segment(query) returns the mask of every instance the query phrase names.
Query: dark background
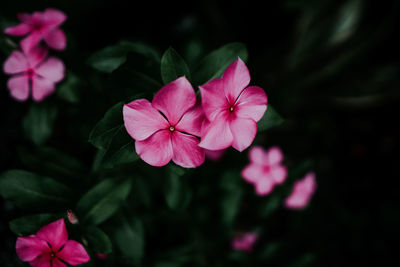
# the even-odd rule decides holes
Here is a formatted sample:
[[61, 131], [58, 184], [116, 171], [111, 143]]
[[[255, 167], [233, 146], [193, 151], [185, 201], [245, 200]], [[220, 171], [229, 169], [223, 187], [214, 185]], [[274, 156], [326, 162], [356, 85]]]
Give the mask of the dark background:
[[[85, 61], [93, 52], [122, 39], [142, 41], [163, 51], [172, 45], [191, 64], [197, 60], [196, 55], [201, 55], [229, 42], [244, 42], [249, 50], [248, 66], [252, 75], [252, 84], [257, 84], [266, 90], [269, 101], [286, 119], [284, 124], [266, 133], [263, 142], [266, 146], [279, 145], [291, 161], [299, 161], [304, 158], [313, 158], [319, 188], [309, 208], [301, 212], [281, 211], [271, 219], [279, 226], [272, 229], [269, 236], [284, 243], [286, 250], [265, 261], [266, 266], [395, 266], [397, 252], [395, 246], [400, 236], [399, 190], [395, 183], [398, 178], [399, 148], [398, 106], [400, 93], [399, 21], [400, 1], [364, 1], [360, 0], [334, 1], [321, 0], [299, 1], [290, 0], [280, 1], [188, 1], [180, 3], [143, 1], [5, 1], [0, 2], [0, 17], [3, 27], [16, 21], [16, 14], [54, 7], [63, 10], [69, 17], [63, 27], [68, 37], [68, 49], [59, 55], [67, 66], [80, 76], [91, 75]], [[90, 164], [95, 149], [86, 143], [88, 132], [111, 105], [100, 105], [83, 115], [75, 113], [64, 115], [57, 121], [54, 135], [48, 144], [76, 156], [83, 162]], [[15, 149], [22, 144], [30, 146], [21, 132], [21, 120], [27, 109], [27, 103], [19, 103], [10, 98], [6, 86], [6, 75], [0, 75], [0, 170], [22, 167]], [[17, 265], [14, 249], [15, 236], [8, 228], [8, 220], [15, 218], [18, 211], [8, 202], [0, 200], [1, 267]], [[86, 101], [97, 101], [95, 85], [88, 83], [82, 97]], [[71, 118], [78, 120], [81, 126], [75, 135], [64, 131]], [[224, 266], [223, 258], [215, 251], [215, 265]], [[7, 56], [1, 53], [0, 59], [3, 63]]]

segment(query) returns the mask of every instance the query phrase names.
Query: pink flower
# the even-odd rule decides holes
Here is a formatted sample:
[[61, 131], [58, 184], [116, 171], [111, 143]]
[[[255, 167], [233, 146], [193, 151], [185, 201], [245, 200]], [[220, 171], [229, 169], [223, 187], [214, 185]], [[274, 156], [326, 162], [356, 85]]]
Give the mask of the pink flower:
[[35, 101], [40, 101], [55, 91], [55, 84], [63, 79], [65, 74], [65, 68], [63, 63], [60, 59], [53, 57], [46, 58], [47, 56], [47, 50], [39, 46], [36, 47], [36, 48], [25, 54], [17, 50], [13, 51], [4, 64], [3, 68], [5, 73], [8, 74], [13, 75], [8, 81], [8, 86], [11, 96], [17, 100], [24, 101], [29, 97], [30, 89], [32, 92], [32, 96]]
[[251, 251], [254, 245], [258, 238], [258, 234], [254, 233], [247, 233], [234, 237], [231, 243], [232, 248], [237, 251]]
[[36, 234], [25, 237], [18, 237], [16, 244], [16, 251], [18, 256], [22, 261], [29, 262], [31, 266], [38, 267], [66, 267], [65, 262], [73, 266], [88, 262], [90, 258], [85, 249], [81, 244], [73, 240], [68, 240], [68, 235], [64, 220], [65, 219], [60, 219], [41, 228]]
[[214, 150], [221, 150], [232, 146], [239, 151], [242, 151], [251, 145], [257, 133], [257, 123], [263, 116], [267, 108], [267, 97], [262, 88], [254, 86], [247, 87], [250, 81], [250, 75], [246, 66], [242, 60], [240, 58], [227, 67], [221, 79], [217, 78], [199, 87], [202, 98], [202, 105], [207, 121], [202, 130], [202, 138], [199, 145], [205, 149]]
[[32, 14], [25, 14], [27, 13], [18, 14], [18, 19], [22, 22], [19, 25], [6, 28], [3, 33], [15, 36], [23, 36], [29, 33], [27, 37], [22, 40], [20, 44], [23, 51], [28, 52], [41, 41], [44, 40], [49, 47], [56, 50], [63, 50], [66, 46], [66, 38], [65, 33], [58, 28], [67, 18], [65, 14], [58, 10], [49, 8], [42, 12], [35, 12]]
[[137, 154], [147, 163], [153, 166], [164, 166], [171, 160], [182, 167], [191, 168], [199, 166], [204, 162], [204, 150], [198, 146], [201, 126], [204, 116], [200, 105], [196, 105], [196, 96], [194, 90], [189, 82], [184, 76], [164, 86], [154, 97], [152, 103], [145, 99], [137, 99], [123, 106], [123, 113], [125, 128], [132, 138], [136, 140], [135, 145]]
[[281, 164], [283, 158], [283, 154], [281, 150], [277, 147], [273, 147], [266, 151], [262, 148], [255, 145], [250, 151], [249, 156], [250, 160], [250, 164], [243, 169], [242, 176], [246, 181], [255, 185], [255, 189], [258, 195], [262, 196], [270, 193], [273, 189], [275, 185], [283, 183], [285, 180], [287, 175], [287, 171], [286, 167]]
[[205, 150], [205, 156], [211, 160], [213, 161], [217, 161], [221, 159], [226, 150]]
[[285, 202], [285, 206], [290, 209], [301, 209], [305, 207], [309, 202], [316, 189], [316, 184], [315, 173], [313, 172], [308, 172], [303, 179], [297, 181], [294, 186], [292, 192], [289, 197], [286, 198]]

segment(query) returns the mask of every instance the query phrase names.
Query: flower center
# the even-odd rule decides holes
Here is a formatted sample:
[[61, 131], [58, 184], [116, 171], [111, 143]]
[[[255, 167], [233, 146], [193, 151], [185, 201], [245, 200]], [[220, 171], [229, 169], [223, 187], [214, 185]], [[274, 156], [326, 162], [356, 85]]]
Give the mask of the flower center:
[[271, 169], [269, 165], [265, 165], [264, 167], [263, 165], [263, 171], [266, 173], [270, 172]]
[[26, 75], [29, 75], [27, 76], [32, 77], [34, 74], [35, 73], [33, 69], [31, 68], [26, 71]]
[[230, 112], [233, 112], [234, 110], [234, 106], [231, 106], [229, 109]]
[[175, 131], [175, 127], [174, 126], [170, 126], [169, 129], [171, 132]]
[[43, 23], [37, 22], [32, 25], [34, 30], [39, 31], [37, 30], [41, 30], [43, 25], [41, 24]]
[[53, 258], [56, 256], [54, 252], [52, 252], [51, 254], [50, 252], [50, 257]]

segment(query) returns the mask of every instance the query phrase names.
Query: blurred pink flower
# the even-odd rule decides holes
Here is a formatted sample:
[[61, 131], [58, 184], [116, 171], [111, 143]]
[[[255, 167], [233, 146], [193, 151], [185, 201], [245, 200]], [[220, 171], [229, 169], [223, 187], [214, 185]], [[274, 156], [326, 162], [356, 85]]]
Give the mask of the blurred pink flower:
[[57, 50], [63, 50], [66, 46], [66, 38], [65, 33], [58, 27], [68, 18], [65, 14], [58, 10], [49, 8], [42, 12], [35, 12], [32, 14], [23, 13], [18, 15], [18, 19], [22, 22], [19, 25], [6, 28], [3, 33], [15, 36], [22, 36], [30, 34], [20, 42], [21, 47], [24, 52], [28, 52], [43, 40], [51, 48]]
[[74, 212], [73, 211], [69, 209], [68, 211], [67, 209], [67, 215], [68, 219], [71, 224], [78, 224], [79, 222], [79, 221], [76, 216]]
[[73, 266], [88, 262], [90, 258], [85, 249], [81, 244], [73, 240], [68, 240], [68, 235], [64, 220], [65, 219], [60, 219], [41, 228], [36, 234], [25, 237], [18, 237], [16, 244], [16, 251], [18, 256], [22, 261], [29, 262], [31, 266], [40, 267], [66, 267], [65, 262]]
[[251, 251], [254, 245], [258, 238], [258, 234], [254, 233], [244, 233], [244, 234], [234, 237], [231, 243], [232, 248], [237, 251]]
[[98, 253], [96, 254], [98, 259], [103, 260], [107, 259], [107, 255], [108, 254]]
[[242, 176], [246, 181], [255, 185], [255, 189], [257, 194], [261, 196], [269, 194], [273, 189], [275, 185], [280, 184], [284, 182], [287, 176], [287, 171], [286, 167], [281, 164], [283, 158], [283, 154], [281, 150], [277, 147], [272, 147], [267, 151], [262, 148], [263, 147], [255, 146], [250, 150], [249, 156], [250, 162], [245, 168], [242, 172]]
[[225, 152], [225, 149], [221, 150], [205, 150], [205, 153], [206, 157], [213, 161], [218, 161], [222, 157]]
[[210, 150], [221, 150], [232, 146], [239, 151], [242, 151], [251, 145], [257, 133], [257, 123], [263, 116], [267, 108], [267, 97], [263, 89], [255, 86], [247, 87], [250, 81], [250, 74], [244, 62], [239, 58], [227, 67], [222, 77], [214, 79], [199, 87], [202, 98], [202, 106], [207, 120], [202, 130], [202, 138], [199, 145], [204, 148]]
[[47, 50], [39, 46], [38, 46], [26, 54], [16, 50], [12, 52], [5, 62], [3, 68], [4, 72], [7, 74], [13, 75], [8, 81], [8, 86], [11, 96], [17, 100], [22, 101], [28, 100], [30, 89], [31, 87], [32, 96], [35, 101], [40, 101], [55, 91], [55, 84], [63, 79], [65, 75], [65, 68], [63, 63], [60, 59], [53, 57], [47, 58]]
[[301, 209], [305, 207], [309, 202], [316, 189], [316, 184], [315, 173], [313, 172], [308, 172], [303, 179], [297, 181], [294, 185], [292, 193], [286, 198], [285, 202], [285, 206], [290, 209]]
[[181, 77], [176, 80], [164, 86], [154, 97], [152, 103], [145, 99], [135, 100], [123, 106], [123, 113], [125, 128], [132, 138], [136, 140], [135, 145], [136, 151], [141, 158], [147, 163], [153, 166], [164, 166], [172, 159], [176, 164], [186, 168], [192, 168], [200, 166], [204, 161], [205, 157], [204, 150], [198, 146], [201, 132], [201, 126], [204, 116], [200, 105], [196, 105], [196, 96], [193, 88], [189, 82], [185, 77]]

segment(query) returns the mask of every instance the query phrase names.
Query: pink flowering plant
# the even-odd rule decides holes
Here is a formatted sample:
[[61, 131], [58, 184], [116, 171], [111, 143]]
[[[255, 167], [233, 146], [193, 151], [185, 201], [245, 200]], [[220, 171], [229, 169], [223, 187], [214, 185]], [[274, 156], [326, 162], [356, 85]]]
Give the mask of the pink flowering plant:
[[14, 236], [16, 254], [20, 263], [37, 267], [96, 266], [212, 266], [215, 259], [244, 265], [253, 254], [253, 263], [263, 262], [263, 251], [271, 245], [265, 223], [278, 212], [292, 213], [289, 209], [305, 209], [316, 189], [315, 173], [309, 173], [303, 181], [298, 179], [313, 169], [312, 161], [298, 164], [291, 162], [291, 156], [285, 154], [285, 144], [275, 144], [268, 139], [269, 130], [282, 124], [284, 120], [274, 108], [274, 98], [269, 97], [270, 88], [266, 82], [256, 76], [245, 45], [241, 43], [230, 43], [189, 62], [170, 46], [162, 55], [158, 49], [140, 42], [122, 41], [86, 56], [84, 65], [77, 46], [64, 53], [68, 41], [62, 27], [68, 16], [60, 10], [48, 8], [43, 11], [18, 14], [19, 23], [3, 28], [8, 48], [3, 50], [3, 65], [4, 79], [2, 87], [18, 114], [23, 141], [12, 154], [19, 162], [0, 174], [0, 196], [12, 206], [18, 216], [10, 218], [9, 226]]

